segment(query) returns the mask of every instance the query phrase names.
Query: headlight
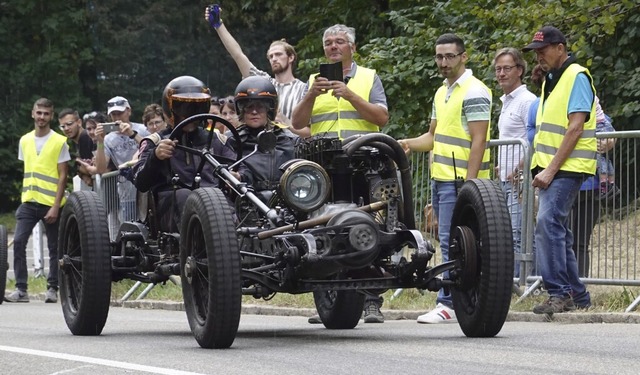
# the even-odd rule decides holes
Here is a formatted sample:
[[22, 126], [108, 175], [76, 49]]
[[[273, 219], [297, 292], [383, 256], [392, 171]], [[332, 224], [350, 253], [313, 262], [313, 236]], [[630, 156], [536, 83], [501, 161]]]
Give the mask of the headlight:
[[309, 212], [315, 210], [324, 204], [327, 199], [330, 192], [330, 181], [328, 176], [324, 169], [317, 164], [313, 162], [305, 160], [299, 160], [287, 167], [280, 180], [280, 185], [282, 196], [289, 207], [304, 212]]

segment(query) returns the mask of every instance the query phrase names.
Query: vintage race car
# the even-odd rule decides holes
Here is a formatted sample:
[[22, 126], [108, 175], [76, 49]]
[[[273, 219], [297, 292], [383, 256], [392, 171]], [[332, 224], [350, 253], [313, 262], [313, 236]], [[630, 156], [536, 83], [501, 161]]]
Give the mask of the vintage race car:
[[[495, 182], [479, 179], [467, 181], [460, 188], [452, 219], [449, 261], [435, 265], [434, 248], [415, 227], [409, 162], [400, 145], [392, 137], [377, 133], [344, 139], [320, 138], [301, 141], [296, 147], [297, 158], [280, 166], [283, 173], [279, 186], [271, 190], [257, 192], [234, 178], [229, 169], [251, 155], [238, 156], [238, 161], [223, 160], [209, 151], [177, 146], [200, 157], [211, 165], [223, 183], [223, 189], [198, 187], [198, 179], [186, 182], [193, 190], [185, 204], [179, 234], [157, 231], [153, 201], [141, 221], [122, 223], [115, 240], [110, 242], [104, 206], [96, 193], [83, 191], [72, 193], [62, 213], [59, 239], [61, 303], [68, 327], [75, 335], [96, 335], [101, 333], [107, 319], [112, 281], [129, 279], [151, 283], [165, 282], [171, 275], [180, 275], [185, 308], [192, 333], [201, 347], [224, 348], [231, 346], [236, 336], [240, 319], [242, 294], [267, 299], [275, 293], [312, 293], [322, 322], [328, 329], [350, 329], [356, 326], [362, 314], [365, 289], [379, 293], [390, 288], [450, 289], [460, 327], [469, 337], [490, 337], [499, 333], [507, 316], [512, 286], [513, 251], [509, 216], [502, 191]], [[272, 152], [275, 145], [274, 133], [262, 132], [254, 152]], [[223, 118], [206, 114], [192, 117], [177, 125], [172, 135], [188, 122], [212, 120], [227, 123]]]

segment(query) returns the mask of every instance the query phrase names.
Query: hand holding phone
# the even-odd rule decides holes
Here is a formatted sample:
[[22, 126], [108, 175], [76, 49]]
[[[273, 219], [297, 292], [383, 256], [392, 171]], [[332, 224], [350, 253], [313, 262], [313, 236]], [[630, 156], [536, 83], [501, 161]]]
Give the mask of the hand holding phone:
[[211, 26], [216, 29], [220, 27], [222, 25], [221, 16], [220, 18], [221, 9], [219, 5], [217, 4], [213, 4], [209, 6], [209, 18], [208, 20]]
[[115, 122], [110, 122], [106, 123], [101, 123], [97, 125], [101, 125], [103, 129], [103, 132], [105, 135], [110, 133], [111, 132], [120, 130], [119, 125], [119, 123]]
[[343, 81], [342, 67], [342, 63], [343, 62], [339, 61], [335, 63], [321, 63], [319, 69], [319, 76], [326, 78], [330, 81]]

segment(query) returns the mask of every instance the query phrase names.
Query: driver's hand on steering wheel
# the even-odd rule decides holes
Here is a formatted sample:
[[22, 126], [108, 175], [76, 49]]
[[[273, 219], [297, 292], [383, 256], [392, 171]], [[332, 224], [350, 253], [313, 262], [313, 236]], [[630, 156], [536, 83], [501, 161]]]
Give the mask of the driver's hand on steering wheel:
[[178, 140], [162, 139], [158, 144], [154, 152], [156, 157], [160, 160], [165, 160], [170, 158], [173, 156]]

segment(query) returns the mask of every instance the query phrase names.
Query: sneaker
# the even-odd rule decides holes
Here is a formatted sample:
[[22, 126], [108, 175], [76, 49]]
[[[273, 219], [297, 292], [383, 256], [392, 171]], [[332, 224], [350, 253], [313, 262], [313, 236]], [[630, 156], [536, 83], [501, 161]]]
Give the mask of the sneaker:
[[308, 319], [308, 323], [311, 324], [322, 324], [322, 321], [319, 315], [316, 315], [318, 314], [312, 316]]
[[561, 313], [575, 310], [576, 307], [571, 296], [550, 296], [548, 300], [541, 304], [534, 306], [533, 313], [538, 314], [548, 314]]
[[364, 315], [363, 317], [364, 323], [384, 323], [384, 317], [380, 310], [380, 305], [377, 303], [372, 301], [366, 303], [364, 309]]
[[29, 296], [27, 292], [19, 289], [16, 289], [16, 290], [9, 294], [4, 296], [4, 301], [7, 302], [29, 302]]
[[45, 293], [45, 298], [44, 302], [47, 303], [56, 303], [58, 299], [57, 292], [57, 290], [53, 288], [48, 288], [48, 289]]
[[418, 323], [428, 324], [449, 323], [457, 323], [457, 320], [455, 312], [453, 309], [446, 306], [439, 302], [436, 307], [436, 308], [425, 314], [421, 315], [416, 319]]

